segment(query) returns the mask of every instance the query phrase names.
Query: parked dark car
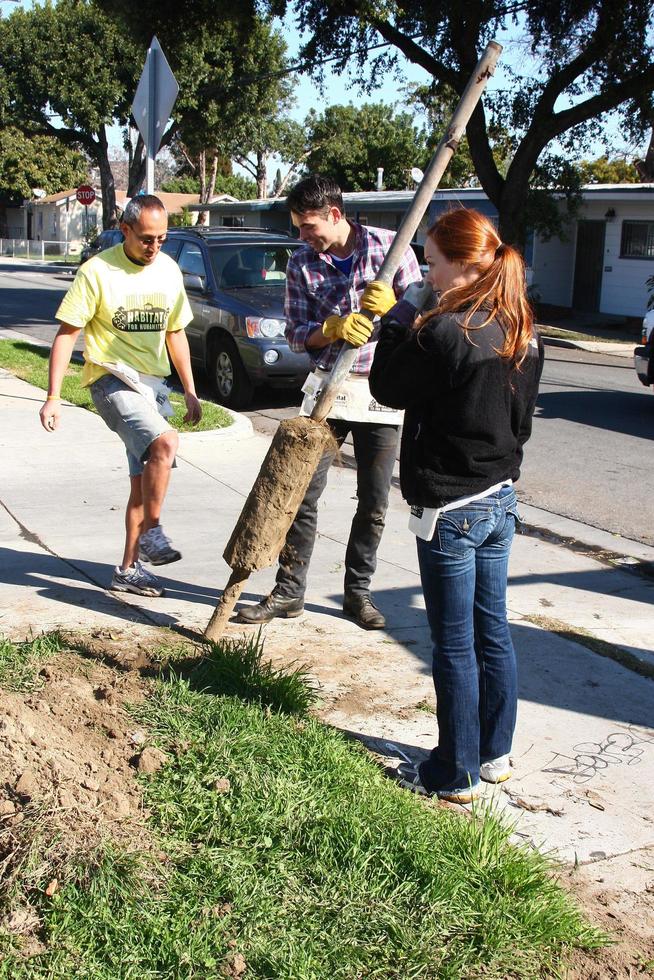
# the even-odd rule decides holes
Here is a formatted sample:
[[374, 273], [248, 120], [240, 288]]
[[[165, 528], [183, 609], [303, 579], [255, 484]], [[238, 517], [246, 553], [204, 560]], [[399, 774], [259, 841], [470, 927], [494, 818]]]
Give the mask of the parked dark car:
[[235, 410], [248, 407], [256, 387], [266, 384], [278, 387], [301, 387], [311, 367], [309, 355], [292, 353], [285, 339], [284, 301], [287, 263], [292, 251], [301, 244], [285, 233], [255, 229], [209, 227], [200, 229], [170, 229], [162, 249], [180, 265], [194, 318], [186, 330], [194, 365], [204, 370], [212, 381], [219, 401]]
[[93, 256], [104, 250], [122, 242], [125, 239], [119, 229], [106, 229], [100, 233], [92, 243], [84, 246], [81, 251], [80, 256], [80, 265]]

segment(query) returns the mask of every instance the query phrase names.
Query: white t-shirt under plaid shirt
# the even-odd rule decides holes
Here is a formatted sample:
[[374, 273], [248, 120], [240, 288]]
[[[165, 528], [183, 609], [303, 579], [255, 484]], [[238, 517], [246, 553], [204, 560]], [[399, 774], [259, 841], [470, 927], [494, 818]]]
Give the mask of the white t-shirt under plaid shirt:
[[[328, 372], [333, 367], [343, 342], [339, 340], [320, 350], [306, 349], [306, 338], [322, 325], [328, 317], [335, 314], [343, 316], [360, 309], [360, 301], [365, 285], [375, 279], [395, 234], [385, 229], [367, 227], [350, 221], [356, 236], [350, 273], [347, 277], [335, 266], [329, 253], [318, 253], [308, 244], [294, 250], [288, 262], [285, 304], [286, 326], [285, 334], [291, 349], [297, 353], [309, 353], [316, 366]], [[411, 282], [420, 281], [422, 277], [413, 251], [409, 247], [393, 280], [393, 288], [398, 300]], [[369, 342], [359, 348], [352, 370], [356, 374], [368, 375], [374, 354], [379, 326], [375, 326]]]

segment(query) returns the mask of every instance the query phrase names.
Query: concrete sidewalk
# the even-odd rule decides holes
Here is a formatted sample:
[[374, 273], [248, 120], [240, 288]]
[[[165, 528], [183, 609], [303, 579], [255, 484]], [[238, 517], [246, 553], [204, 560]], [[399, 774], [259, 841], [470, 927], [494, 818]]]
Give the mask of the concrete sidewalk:
[[[629, 652], [647, 667], [653, 665], [654, 583], [539, 538], [518, 536], [512, 558], [509, 605], [520, 670], [520, 713], [513, 755], [515, 771], [512, 781], [491, 794], [516, 822], [516, 835], [569, 861], [598, 862], [598, 874], [608, 879], [620, 860], [654, 846], [654, 681], [547, 629], [554, 622], [582, 640], [587, 633], [606, 642], [606, 653]], [[220, 557], [270, 441], [258, 434], [231, 440], [218, 433], [184, 435], [165, 513], [165, 528], [185, 556], [181, 562], [160, 570], [168, 592], [161, 600], [119, 596], [105, 591], [121, 549], [127, 478], [122, 445], [94, 414], [65, 406], [61, 430], [51, 435], [42, 430], [37, 418], [43, 392], [0, 371], [0, 446], [3, 462], [0, 486], [0, 633], [14, 638], [53, 628], [86, 629], [108, 627], [134, 630], [152, 623], [187, 631], [202, 631], [230, 571]], [[394, 489], [373, 591], [389, 622], [386, 631], [365, 633], [340, 613], [345, 542], [354, 505], [356, 473], [344, 466], [334, 469], [321, 504], [318, 539], [311, 569], [306, 612], [298, 621], [275, 621], [263, 630], [267, 653], [279, 660], [305, 662], [321, 686], [323, 718], [360, 738], [394, 767], [404, 754], [417, 760], [434, 744], [435, 726], [428, 637], [413, 537], [407, 529], [407, 507]], [[257, 573], [250, 581], [243, 599], [252, 602], [273, 585], [273, 569]], [[238, 637], [249, 628], [232, 623], [228, 635]], [[545, 527], [549, 514], [536, 512]]]

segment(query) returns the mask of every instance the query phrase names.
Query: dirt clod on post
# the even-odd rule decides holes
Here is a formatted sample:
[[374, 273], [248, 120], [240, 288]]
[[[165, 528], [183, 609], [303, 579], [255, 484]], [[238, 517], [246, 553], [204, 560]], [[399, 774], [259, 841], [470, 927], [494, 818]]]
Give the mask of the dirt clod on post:
[[328, 426], [306, 417], [301, 416], [280, 423], [263, 463], [224, 552], [225, 561], [233, 568], [239, 568], [249, 573], [273, 564], [281, 552], [285, 538], [324, 450], [335, 447], [333, 436]]

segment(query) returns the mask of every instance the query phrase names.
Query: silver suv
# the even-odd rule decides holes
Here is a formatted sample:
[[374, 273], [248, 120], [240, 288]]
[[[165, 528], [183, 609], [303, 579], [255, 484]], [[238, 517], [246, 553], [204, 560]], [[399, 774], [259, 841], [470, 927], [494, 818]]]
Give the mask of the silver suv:
[[642, 384], [646, 386], [654, 385], [654, 309], [650, 309], [647, 313], [643, 320], [642, 335], [642, 346], [636, 347], [634, 354], [634, 364], [638, 377]]
[[194, 318], [186, 330], [194, 364], [204, 370], [213, 382], [218, 401], [234, 409], [247, 408], [257, 387], [264, 384], [280, 387], [301, 387], [311, 367], [309, 355], [292, 353], [285, 338], [284, 300], [287, 262], [292, 252], [301, 243], [283, 233], [258, 229], [240, 229], [210, 227], [201, 229], [170, 229], [162, 249], [180, 265]]

